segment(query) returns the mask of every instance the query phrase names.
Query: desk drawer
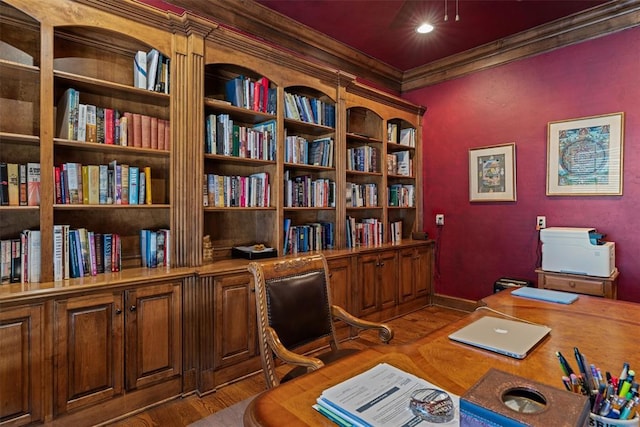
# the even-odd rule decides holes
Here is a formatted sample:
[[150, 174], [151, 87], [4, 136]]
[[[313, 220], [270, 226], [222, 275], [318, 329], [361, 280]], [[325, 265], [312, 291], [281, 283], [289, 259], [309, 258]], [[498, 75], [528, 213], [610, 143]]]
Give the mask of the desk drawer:
[[546, 275], [544, 281], [544, 288], [561, 291], [565, 291], [585, 294], [599, 296], [603, 296], [605, 291], [604, 287], [605, 283], [603, 280], [596, 280], [582, 279], [570, 277], [559, 277], [550, 275]]

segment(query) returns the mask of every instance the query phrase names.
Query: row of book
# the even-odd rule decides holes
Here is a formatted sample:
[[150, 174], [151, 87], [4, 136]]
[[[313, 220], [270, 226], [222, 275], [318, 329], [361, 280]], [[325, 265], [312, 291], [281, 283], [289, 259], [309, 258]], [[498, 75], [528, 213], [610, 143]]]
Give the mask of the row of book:
[[152, 204], [151, 168], [123, 164], [119, 164], [114, 160], [107, 165], [103, 164], [97, 165], [86, 165], [72, 162], [64, 163], [54, 167], [55, 189], [55, 199], [57, 204], [122, 205], [133, 205]]
[[137, 51], [134, 58], [134, 87], [161, 93], [169, 94], [170, 80], [170, 59], [161, 53], [156, 49], [152, 49], [148, 52], [142, 51]]
[[24, 164], [0, 162], [0, 206], [40, 206], [40, 163], [28, 163]]
[[285, 137], [285, 154], [284, 159], [285, 163], [301, 164], [328, 167], [333, 167], [334, 147], [334, 140], [330, 137], [324, 137], [309, 141], [303, 137], [294, 135]]
[[352, 171], [375, 173], [380, 171], [378, 166], [379, 150], [377, 147], [366, 145], [347, 149], [347, 170]]
[[415, 207], [415, 186], [412, 184], [395, 184], [388, 187], [388, 206], [393, 207]]
[[151, 230], [147, 229], [142, 229], [140, 232], [140, 243], [141, 265], [143, 267], [153, 268], [170, 266], [170, 251], [171, 247], [170, 230], [168, 229]]
[[390, 121], [387, 125], [388, 142], [407, 146], [411, 147], [415, 147], [416, 132], [415, 128], [405, 128], [399, 129], [398, 123], [391, 123]]
[[410, 155], [410, 151], [396, 151], [398, 152], [388, 153], [387, 156], [387, 173], [391, 175], [408, 176], [413, 176], [413, 160]]
[[0, 283], [4, 284], [11, 283], [32, 283], [40, 281], [41, 264], [41, 235], [39, 230], [25, 230], [21, 232], [19, 237], [0, 241]]
[[335, 207], [335, 196], [336, 186], [335, 182], [328, 179], [322, 178], [314, 179], [309, 175], [290, 177], [289, 170], [285, 174], [285, 182], [284, 207]]
[[333, 249], [334, 245], [334, 224], [330, 222], [325, 222], [311, 223], [299, 225], [292, 225], [290, 218], [285, 218], [284, 223], [284, 254], [294, 254], [304, 252], [324, 250], [329, 249]]
[[116, 109], [80, 103], [80, 92], [72, 88], [68, 88], [59, 100], [56, 111], [57, 121], [57, 133], [59, 138], [83, 142], [87, 142], [162, 150], [170, 150], [170, 124], [169, 120], [138, 113], [122, 112]]
[[376, 246], [384, 243], [384, 227], [382, 222], [376, 218], [367, 218], [359, 220], [351, 216], [347, 216], [346, 223], [346, 247], [351, 248]]
[[274, 161], [276, 157], [276, 120], [271, 120], [248, 127], [242, 126], [234, 122], [228, 114], [208, 114], [205, 120], [205, 153], [264, 160]]
[[122, 255], [120, 235], [115, 233], [100, 233], [81, 228], [73, 229], [68, 225], [53, 225], [53, 239], [54, 247], [53, 260], [54, 280], [58, 281], [73, 278], [92, 276], [107, 272], [117, 272], [121, 270], [121, 259]]
[[241, 75], [239, 75], [234, 78], [229, 80], [225, 84], [225, 99], [234, 106], [248, 109], [269, 114], [276, 114], [277, 92], [276, 88], [271, 88], [269, 80], [265, 77], [261, 77], [257, 80]]
[[285, 118], [331, 127], [335, 127], [335, 104], [325, 102], [317, 98], [313, 98], [302, 95], [285, 92]]
[[204, 174], [203, 197], [203, 203], [205, 207], [270, 207], [270, 190], [269, 177], [268, 173], [262, 172], [246, 176], [228, 176], [213, 174]]
[[348, 182], [346, 184], [346, 207], [374, 207], [378, 206], [378, 189], [376, 183], [360, 184]]

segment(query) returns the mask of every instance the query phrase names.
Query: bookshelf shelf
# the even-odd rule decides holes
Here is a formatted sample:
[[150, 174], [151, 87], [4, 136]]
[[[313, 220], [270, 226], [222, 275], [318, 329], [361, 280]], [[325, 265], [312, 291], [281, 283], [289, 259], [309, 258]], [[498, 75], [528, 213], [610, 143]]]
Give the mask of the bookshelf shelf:
[[98, 95], [110, 97], [126, 97], [128, 102], [153, 103], [163, 107], [169, 107], [170, 95], [168, 94], [137, 88], [130, 85], [119, 83], [62, 71], [54, 71], [54, 77], [60, 84], [72, 87], [81, 92], [85, 91]]
[[39, 145], [41, 139], [37, 136], [31, 135], [27, 135], [15, 133], [4, 132], [0, 132], [0, 143], [3, 144], [31, 145]]
[[231, 115], [244, 122], [254, 124], [276, 119], [275, 115], [232, 105], [230, 102], [226, 101], [209, 98], [205, 98], [204, 103], [205, 108], [220, 113], [225, 113]]
[[138, 210], [163, 210], [168, 209], [172, 206], [168, 204], [140, 204], [136, 205], [126, 204], [54, 204], [53, 206], [56, 211], [67, 211], [96, 210], [104, 211], [111, 210], [127, 210], [131, 209]]
[[228, 164], [249, 165], [257, 166], [264, 165], [275, 165], [276, 161], [257, 159], [245, 158], [234, 156], [229, 156], [217, 154], [204, 154], [204, 158], [217, 161], [224, 162]]
[[111, 144], [105, 144], [94, 142], [84, 142], [58, 138], [54, 138], [54, 143], [56, 147], [63, 147], [90, 152], [107, 153], [120, 153], [130, 155], [148, 156], [162, 158], [168, 158], [170, 154], [169, 150], [152, 149], [146, 148], [134, 147]]

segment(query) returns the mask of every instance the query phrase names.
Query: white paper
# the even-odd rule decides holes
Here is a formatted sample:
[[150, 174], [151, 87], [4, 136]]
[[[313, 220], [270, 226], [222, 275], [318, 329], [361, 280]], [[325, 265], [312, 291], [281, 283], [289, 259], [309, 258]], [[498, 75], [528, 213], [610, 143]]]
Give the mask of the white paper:
[[448, 427], [459, 426], [459, 396], [450, 393], [455, 409], [454, 419], [446, 423], [432, 423], [422, 420], [414, 415], [409, 407], [411, 394], [416, 390], [428, 388], [441, 389], [435, 385], [425, 380], [386, 363], [382, 363], [367, 371], [325, 390], [317, 400], [318, 404], [336, 413], [356, 425], [378, 427], [391, 426], [395, 427], [406, 426], [444, 426]]

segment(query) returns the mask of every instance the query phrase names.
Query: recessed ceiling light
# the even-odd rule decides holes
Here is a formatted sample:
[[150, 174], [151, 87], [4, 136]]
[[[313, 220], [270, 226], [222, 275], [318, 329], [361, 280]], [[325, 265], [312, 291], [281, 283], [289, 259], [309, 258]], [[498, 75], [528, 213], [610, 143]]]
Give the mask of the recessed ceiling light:
[[416, 28], [416, 32], [423, 34], [429, 33], [434, 30], [434, 26], [428, 23], [422, 23]]

